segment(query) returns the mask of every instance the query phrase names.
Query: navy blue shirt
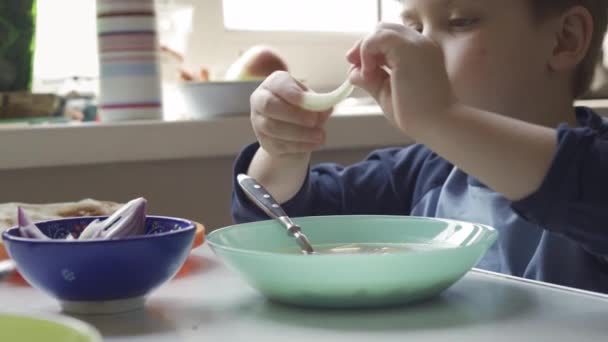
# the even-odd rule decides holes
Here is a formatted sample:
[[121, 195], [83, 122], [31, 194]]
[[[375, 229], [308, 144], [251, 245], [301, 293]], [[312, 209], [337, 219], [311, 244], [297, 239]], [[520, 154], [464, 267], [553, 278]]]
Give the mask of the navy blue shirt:
[[[407, 215], [448, 218], [480, 223], [495, 227], [499, 233], [498, 239], [478, 264], [479, 268], [537, 280], [599, 292], [608, 293], [608, 123], [588, 108], [579, 107], [576, 111], [578, 128], [562, 124], [557, 131], [558, 148], [546, 177], [538, 190], [520, 201], [512, 202], [465, 173], [424, 146], [417, 144], [402, 148], [388, 148], [374, 151], [363, 161], [348, 167], [326, 162], [312, 167], [302, 188], [284, 207], [289, 216], [364, 214]], [[248, 200], [235, 181], [232, 202], [232, 216], [236, 223], [268, 219], [266, 215]], [[246, 173], [251, 160], [260, 145], [252, 144], [244, 149], [235, 161], [234, 174]]]

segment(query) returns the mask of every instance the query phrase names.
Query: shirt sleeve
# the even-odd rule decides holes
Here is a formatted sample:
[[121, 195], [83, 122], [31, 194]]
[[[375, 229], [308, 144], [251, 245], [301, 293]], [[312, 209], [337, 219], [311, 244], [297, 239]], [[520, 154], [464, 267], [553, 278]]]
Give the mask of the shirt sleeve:
[[[416, 196], [417, 180], [423, 171], [425, 162], [432, 156], [432, 152], [421, 145], [412, 145], [404, 148], [388, 148], [374, 151], [364, 160], [356, 164], [345, 166], [332, 163], [324, 163], [311, 167], [303, 186], [294, 197], [282, 205], [288, 215], [295, 217], [303, 216], [361, 214], [405, 215], [409, 213]], [[236, 174], [246, 173], [252, 158], [259, 147], [257, 143], [245, 148], [237, 158], [234, 167], [233, 188], [231, 212], [233, 220], [237, 223], [268, 219], [265, 213], [256, 207], [246, 196], [236, 182]]]
[[605, 258], [608, 254], [608, 133], [606, 129], [597, 130], [589, 127], [577, 128], [571, 128], [566, 125], [561, 125], [557, 132], [558, 148], [546, 177], [538, 190], [526, 198], [513, 203], [513, 209], [528, 220], [539, 225], [547, 230], [559, 233], [582, 244], [589, 252]]

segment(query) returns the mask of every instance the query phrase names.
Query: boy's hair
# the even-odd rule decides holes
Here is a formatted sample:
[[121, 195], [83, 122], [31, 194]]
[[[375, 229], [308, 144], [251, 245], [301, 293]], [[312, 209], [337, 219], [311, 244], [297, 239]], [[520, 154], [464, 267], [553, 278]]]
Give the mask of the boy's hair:
[[573, 86], [574, 96], [578, 97], [585, 94], [588, 90], [592, 81], [597, 63], [600, 56], [603, 39], [608, 25], [607, 21], [608, 11], [608, 0], [531, 0], [535, 16], [542, 19], [545, 16], [558, 13], [567, 9], [573, 6], [579, 5], [584, 7], [589, 11], [593, 18], [593, 34], [590, 46], [585, 57], [579, 66], [575, 77]]

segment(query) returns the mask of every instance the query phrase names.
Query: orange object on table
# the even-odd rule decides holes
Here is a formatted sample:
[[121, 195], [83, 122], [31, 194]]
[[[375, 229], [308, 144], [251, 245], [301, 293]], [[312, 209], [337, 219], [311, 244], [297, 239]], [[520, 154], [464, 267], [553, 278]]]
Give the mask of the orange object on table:
[[205, 230], [206, 232], [204, 225], [198, 222], [194, 221], [192, 221], [195, 225], [196, 226], [196, 230], [192, 248], [194, 249], [195, 248], [200, 246], [204, 243], [205, 237]]
[[1, 240], [0, 238], [0, 260], [8, 259], [9, 258], [8, 254], [5, 249]]

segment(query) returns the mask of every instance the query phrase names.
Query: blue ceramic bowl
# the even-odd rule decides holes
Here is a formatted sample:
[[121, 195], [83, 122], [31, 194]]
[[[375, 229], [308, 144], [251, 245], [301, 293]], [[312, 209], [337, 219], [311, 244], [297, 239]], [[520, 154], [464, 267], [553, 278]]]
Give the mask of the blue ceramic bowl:
[[7, 229], [2, 235], [5, 246], [10, 256], [14, 260], [21, 275], [33, 286], [49, 294], [59, 300], [64, 311], [79, 313], [111, 313], [131, 310], [143, 306], [147, 295], [175, 275], [186, 260], [191, 248], [195, 233], [195, 226], [191, 221], [169, 217], [147, 216], [145, 234], [120, 239], [69, 241], [62, 240], [68, 234], [77, 235], [94, 219], [103, 217], [69, 218], [36, 223], [42, 232], [54, 240], [40, 240], [22, 237], [18, 228]]

